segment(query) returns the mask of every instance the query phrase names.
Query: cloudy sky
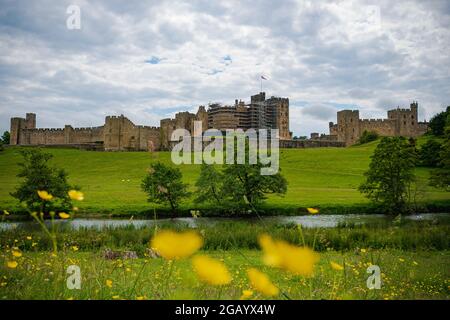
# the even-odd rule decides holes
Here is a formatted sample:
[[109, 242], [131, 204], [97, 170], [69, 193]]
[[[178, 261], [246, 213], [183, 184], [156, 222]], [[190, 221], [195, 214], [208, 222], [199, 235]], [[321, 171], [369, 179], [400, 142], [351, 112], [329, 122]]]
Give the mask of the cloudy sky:
[[[450, 1], [272, 1], [214, 1], [210, 0], [188, 1], [121, 1], [117, 0], [89, 1], [74, 0], [66, 1], [0, 1], [0, 131], [9, 130], [9, 119], [13, 116], [24, 116], [26, 112], [36, 112], [38, 127], [86, 126], [103, 125], [105, 115], [124, 114], [137, 124], [158, 125], [160, 119], [185, 110], [194, 111], [198, 105], [212, 102], [233, 103], [235, 98], [246, 100], [260, 90], [260, 75], [264, 74], [269, 79], [262, 84], [267, 95], [290, 97], [290, 126], [295, 135], [309, 135], [311, 131], [328, 132], [328, 121], [335, 121], [336, 111], [345, 108], [359, 108], [363, 117], [385, 117], [386, 110], [398, 106], [407, 107], [412, 100], [418, 100], [421, 120], [427, 119], [450, 103]], [[81, 11], [81, 29], [67, 29], [67, 9], [70, 4], [78, 5]]]

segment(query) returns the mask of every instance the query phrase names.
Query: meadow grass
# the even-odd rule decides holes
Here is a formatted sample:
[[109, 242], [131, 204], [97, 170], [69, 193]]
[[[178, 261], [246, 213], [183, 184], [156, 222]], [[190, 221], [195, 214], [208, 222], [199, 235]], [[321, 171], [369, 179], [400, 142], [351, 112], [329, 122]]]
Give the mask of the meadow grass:
[[[239, 299], [243, 290], [251, 289], [246, 274], [246, 268], [255, 267], [267, 273], [275, 285], [279, 287], [281, 292], [275, 299], [360, 299], [448, 299], [450, 273], [448, 267], [450, 256], [448, 251], [436, 252], [404, 252], [393, 249], [373, 250], [358, 253], [329, 251], [321, 254], [314, 276], [310, 278], [292, 275], [276, 269], [264, 266], [261, 259], [261, 252], [254, 250], [235, 250], [225, 251], [216, 250], [203, 252], [224, 262], [232, 274], [232, 282], [222, 287], [214, 287], [201, 283], [193, 271], [190, 260], [184, 260], [169, 262], [159, 258], [144, 258], [124, 260], [105, 260], [98, 253], [86, 252], [68, 252], [54, 257], [47, 252], [24, 253], [16, 269], [6, 269], [3, 261], [9, 253], [4, 251], [0, 257], [0, 299]], [[74, 264], [80, 266], [82, 279], [81, 290], [69, 290], [66, 286], [67, 273], [65, 268]], [[378, 290], [369, 290], [366, 285], [368, 276], [367, 267], [374, 264], [381, 268], [382, 287]], [[330, 266], [331, 260], [345, 266], [343, 271], [333, 270]], [[255, 292], [251, 299], [265, 299]], [[169, 268], [173, 270], [169, 277], [167, 272]]]
[[[270, 195], [264, 207], [270, 208], [272, 213], [277, 211], [298, 214], [298, 208], [319, 206], [325, 209], [329, 207], [343, 213], [347, 212], [349, 207], [353, 207], [357, 210], [364, 210], [370, 203], [357, 189], [364, 178], [363, 174], [367, 169], [377, 141], [364, 145], [342, 148], [281, 149], [280, 154], [280, 167], [288, 182], [288, 190], [286, 195], [282, 197]], [[147, 203], [145, 194], [139, 187], [149, 165], [153, 161], [161, 161], [165, 163], [171, 163], [169, 152], [100, 152], [65, 149], [47, 148], [44, 150], [54, 155], [53, 164], [68, 170], [70, 183], [80, 186], [85, 195], [85, 201], [79, 204], [80, 212], [116, 214], [128, 215], [146, 212], [151, 216], [153, 207], [161, 210], [161, 206]], [[18, 202], [9, 195], [20, 181], [16, 176], [19, 169], [17, 163], [21, 161], [18, 147], [12, 147], [0, 153], [0, 209], [19, 210]], [[417, 200], [420, 203], [436, 204], [443, 203], [447, 208], [450, 204], [450, 193], [428, 186], [430, 170], [422, 167], [416, 169], [419, 190]], [[195, 191], [194, 184], [199, 175], [200, 165], [181, 165], [184, 183], [190, 183], [190, 191]], [[191, 199], [186, 199], [179, 209], [189, 215], [189, 209], [203, 209], [211, 214], [216, 211], [213, 205], [194, 205]]]

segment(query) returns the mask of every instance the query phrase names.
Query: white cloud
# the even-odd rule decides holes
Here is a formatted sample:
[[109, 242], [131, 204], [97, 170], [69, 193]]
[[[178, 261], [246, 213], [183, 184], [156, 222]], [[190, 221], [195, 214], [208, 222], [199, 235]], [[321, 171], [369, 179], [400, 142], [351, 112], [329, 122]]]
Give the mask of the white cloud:
[[[124, 113], [137, 123], [157, 125], [160, 118], [173, 114], [177, 110], [191, 110], [198, 105], [214, 101], [230, 103], [236, 98], [248, 100], [250, 95], [259, 91], [259, 74], [270, 76], [263, 84], [268, 95], [288, 96], [291, 102], [291, 127], [296, 135], [308, 135], [312, 131], [327, 132], [329, 120], [338, 109], [347, 106], [359, 106], [362, 116], [384, 117], [386, 109], [398, 105], [406, 106], [413, 100], [419, 100], [421, 117], [428, 119], [449, 104], [450, 88], [449, 52], [450, 6], [447, 1], [376, 1], [341, 1], [329, 2], [307, 1], [240, 1], [214, 2], [205, 0], [188, 2], [176, 1], [151, 2], [106, 0], [102, 1], [0, 1], [0, 130], [9, 130], [9, 117], [22, 116], [27, 112], [37, 112], [39, 126], [62, 126], [68, 122], [76, 126], [100, 125], [105, 115]], [[81, 30], [66, 30], [66, 7], [75, 3], [81, 7]], [[145, 63], [153, 57], [159, 58], [158, 64]]]

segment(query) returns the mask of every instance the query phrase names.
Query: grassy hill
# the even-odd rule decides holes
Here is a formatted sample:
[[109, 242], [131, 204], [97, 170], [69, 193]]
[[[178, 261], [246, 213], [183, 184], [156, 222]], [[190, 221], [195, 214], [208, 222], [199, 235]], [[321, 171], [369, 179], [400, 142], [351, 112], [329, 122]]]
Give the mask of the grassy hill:
[[[267, 207], [277, 210], [292, 210], [311, 206], [332, 207], [354, 207], [367, 205], [368, 201], [356, 189], [363, 180], [363, 172], [367, 170], [371, 155], [377, 143], [373, 142], [360, 146], [340, 148], [282, 149], [280, 157], [280, 166], [288, 182], [288, 192], [284, 197], [272, 196], [267, 200]], [[104, 152], [82, 151], [74, 149], [55, 149], [49, 148], [45, 151], [54, 154], [53, 164], [68, 170], [70, 183], [80, 186], [85, 194], [85, 199], [80, 206], [81, 212], [102, 213], [135, 213], [153, 209], [153, 204], [146, 203], [146, 195], [140, 190], [140, 184], [150, 162], [155, 161], [171, 162], [169, 152], [150, 153], [144, 152]], [[0, 154], [0, 209], [18, 210], [18, 202], [8, 194], [15, 188], [19, 181], [16, 177], [18, 170], [17, 163], [21, 161], [21, 157], [18, 153], [19, 148], [8, 148]], [[421, 191], [421, 195], [418, 200], [424, 203], [450, 203], [450, 193], [427, 186], [430, 169], [417, 167], [416, 171]], [[182, 165], [183, 179], [190, 184], [192, 190], [199, 173], [199, 165]], [[188, 201], [181, 206], [187, 210], [195, 207]]]

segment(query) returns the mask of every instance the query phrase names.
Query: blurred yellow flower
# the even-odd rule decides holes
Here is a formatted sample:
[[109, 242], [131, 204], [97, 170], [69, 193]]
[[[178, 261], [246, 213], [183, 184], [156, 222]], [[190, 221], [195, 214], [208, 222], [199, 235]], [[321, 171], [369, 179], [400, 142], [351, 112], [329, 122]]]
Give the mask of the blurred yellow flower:
[[22, 253], [20, 251], [14, 250], [13, 249], [12, 254], [14, 257], [21, 257], [22, 255]]
[[240, 296], [240, 300], [244, 300], [248, 299], [253, 295], [253, 291], [249, 290], [243, 290], [242, 293], [241, 298]]
[[77, 246], [72, 246], [72, 250], [74, 251], [78, 251], [79, 249], [79, 247]]
[[320, 211], [318, 209], [314, 208], [307, 208], [307, 211], [311, 214], [316, 214]]
[[411, 262], [414, 263], [412, 264], [417, 266], [419, 264], [415, 261]]
[[259, 238], [259, 243], [264, 253], [263, 259], [264, 263], [270, 266], [279, 267], [284, 269], [296, 275], [311, 276], [314, 270], [315, 265], [319, 259], [319, 255], [308, 247], [298, 247], [281, 240], [273, 240], [269, 235], [261, 235]]
[[138, 296], [137, 295], [136, 300], [143, 300], [146, 298], [143, 296]]
[[15, 261], [8, 261], [7, 263], [7, 267], [13, 269], [15, 269], [18, 265], [19, 264]]
[[402, 262], [406, 261], [402, 258], [399, 258], [400, 263], [401, 262]]
[[261, 272], [254, 268], [251, 268], [247, 270], [247, 271], [251, 286], [256, 290], [263, 294], [264, 295], [269, 297], [278, 295], [279, 291], [279, 289], [272, 283], [267, 275]]
[[197, 255], [192, 258], [192, 262], [194, 269], [198, 276], [200, 280], [212, 285], [223, 285], [227, 284], [231, 282], [231, 276], [227, 268], [223, 262], [217, 260], [212, 258], [205, 255]]
[[81, 201], [84, 200], [84, 194], [82, 192], [75, 190], [70, 190], [68, 193], [69, 197], [73, 200]]
[[113, 298], [111, 299], [117, 299], [115, 300], [120, 299], [120, 296], [119, 295], [115, 295], [111, 297]]
[[48, 201], [52, 199], [54, 197], [46, 191], [42, 190], [38, 190], [37, 192], [39, 196], [42, 200]]
[[61, 212], [60, 214], [59, 212], [59, 217], [62, 219], [66, 219], [70, 218], [70, 214], [64, 213], [66, 212]]
[[366, 253], [367, 251], [367, 250], [362, 248], [359, 250], [363, 253]]
[[203, 244], [203, 240], [201, 236], [197, 233], [193, 231], [180, 232], [176, 232], [169, 230], [162, 230], [155, 234], [152, 240], [151, 239], [150, 247], [156, 251], [164, 258], [169, 260], [186, 258], [190, 256], [200, 249]]
[[106, 286], [110, 288], [112, 288], [113, 283], [112, 280], [108, 279], [106, 281]]
[[9, 215], [10, 214], [7, 210], [3, 210], [4, 215]]
[[28, 240], [32, 240], [32, 236], [27, 236], [26, 239]]
[[331, 260], [330, 264], [332, 268], [333, 269], [339, 271], [345, 270], [343, 269], [345, 268], [341, 265], [332, 261]]

